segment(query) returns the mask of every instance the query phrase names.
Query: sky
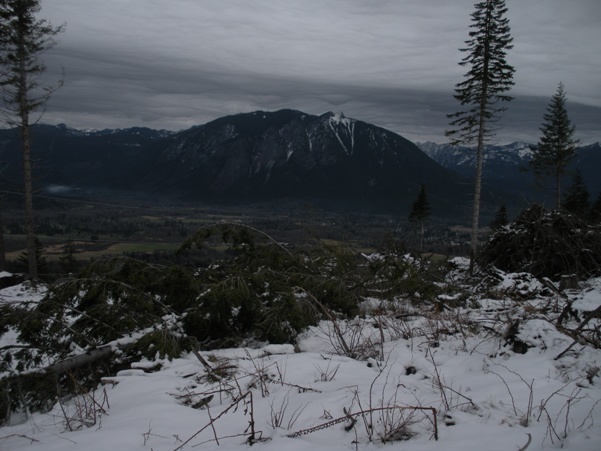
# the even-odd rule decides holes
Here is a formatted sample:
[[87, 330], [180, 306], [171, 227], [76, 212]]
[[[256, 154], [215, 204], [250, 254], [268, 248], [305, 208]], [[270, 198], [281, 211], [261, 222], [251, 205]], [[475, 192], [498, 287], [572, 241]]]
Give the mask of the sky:
[[[467, 38], [475, 0], [63, 0], [42, 0], [40, 16], [55, 25], [66, 24], [65, 32], [58, 36], [56, 46], [43, 56], [48, 84], [57, 81], [64, 70], [64, 86], [52, 96], [41, 122], [53, 124], [63, 123], [82, 130], [141, 126], [179, 131], [227, 115], [261, 110], [268, 111], [291, 108], [318, 115], [332, 111], [389, 129], [413, 141], [447, 142], [444, 133], [449, 127], [446, 115], [460, 109], [453, 95], [455, 85], [462, 81], [466, 68], [457, 65], [465, 54], [459, 51]], [[601, 141], [601, 0], [506, 0], [514, 47], [508, 53], [508, 62], [516, 68], [512, 101], [499, 124], [496, 141], [500, 144], [516, 141], [537, 142], [546, 108], [560, 81], [564, 83], [568, 101], [568, 113], [576, 128], [576, 135], [584, 144]]]

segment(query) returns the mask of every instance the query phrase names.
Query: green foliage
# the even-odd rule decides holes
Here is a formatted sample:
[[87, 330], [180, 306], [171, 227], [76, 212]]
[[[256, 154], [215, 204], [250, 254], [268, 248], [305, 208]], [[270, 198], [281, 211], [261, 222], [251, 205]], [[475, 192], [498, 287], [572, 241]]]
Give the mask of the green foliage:
[[43, 300], [25, 314], [7, 315], [5, 321], [18, 329], [20, 342], [31, 344], [31, 348], [22, 350], [18, 360], [33, 368], [40, 363], [35, 358], [42, 354], [51, 359], [61, 359], [73, 354], [74, 349], [84, 350], [105, 345], [131, 335], [136, 337], [136, 345], [125, 348], [125, 359], [141, 355], [175, 357], [191, 346], [191, 341], [174, 338], [181, 335], [193, 338], [206, 347], [233, 345], [249, 339], [278, 343], [294, 341], [298, 333], [319, 320], [314, 307], [301, 292], [309, 292], [332, 310], [346, 316], [358, 314], [359, 291], [352, 288], [358, 285], [357, 256], [350, 251], [334, 246], [291, 252], [259, 231], [243, 226], [224, 225], [202, 230], [183, 246], [202, 246], [212, 236], [218, 236], [229, 245], [228, 257], [203, 269], [193, 270], [177, 265], [165, 267], [125, 257], [100, 258], [81, 270], [77, 275], [54, 283]]
[[0, 388], [0, 426], [3, 426], [9, 420], [11, 411], [11, 403], [10, 396], [6, 390]]
[[199, 272], [198, 281], [204, 288], [195, 305], [188, 310], [183, 317], [184, 330], [205, 346], [230, 346], [247, 339], [277, 343], [292, 342], [300, 332], [310, 325], [316, 324], [318, 316], [309, 301], [301, 292], [309, 292], [333, 310], [347, 316], [357, 313], [358, 298], [345, 282], [353, 278], [352, 255], [336, 246], [324, 246], [318, 249], [292, 252], [261, 232], [246, 226], [232, 225], [222, 225], [207, 229], [202, 229], [183, 246], [187, 248], [193, 246], [202, 247], [211, 236], [218, 235], [236, 251], [235, 258]]
[[580, 171], [576, 169], [572, 182], [568, 187], [563, 203], [563, 208], [570, 213], [581, 217], [582, 218], [586, 218], [589, 213], [589, 193]]
[[193, 278], [191, 272], [187, 284], [182, 281], [184, 270], [178, 267], [168, 268], [159, 267], [125, 257], [101, 259], [89, 265], [75, 278], [64, 279], [52, 286], [44, 299], [19, 322], [20, 340], [46, 352], [50, 356], [61, 358], [71, 354], [73, 347], [85, 349], [105, 344], [164, 322], [163, 318], [174, 313], [182, 304], [182, 297], [189, 295]]
[[589, 215], [589, 219], [591, 223], [596, 224], [601, 224], [601, 191], [591, 206]]
[[63, 273], [67, 274], [74, 273], [77, 268], [77, 262], [75, 258], [75, 246], [72, 240], [69, 239], [64, 248], [61, 257], [59, 257], [59, 264]]
[[364, 276], [364, 287], [367, 294], [388, 300], [405, 299], [416, 305], [422, 305], [435, 301], [437, 296], [443, 292], [438, 283], [443, 279], [441, 271], [445, 271], [446, 262], [442, 261], [438, 262], [432, 261], [426, 258], [415, 258], [399, 252], [394, 248], [389, 248], [371, 257], [366, 268], [367, 272]]
[[560, 83], [556, 92], [553, 96], [546, 112], [543, 117], [544, 121], [541, 128], [542, 134], [537, 147], [533, 151], [532, 157], [530, 161], [530, 167], [538, 178], [552, 176], [553, 177], [556, 193], [556, 208], [560, 208], [561, 191], [560, 186], [560, 180], [568, 164], [573, 158], [579, 140], [572, 139], [576, 128], [571, 124], [566, 108], [567, 101], [563, 84]]
[[125, 357], [148, 356], [175, 357], [192, 345], [188, 337], [204, 347], [234, 346], [248, 339], [276, 343], [293, 342], [299, 333], [320, 319], [320, 313], [312, 298], [339, 316], [353, 317], [359, 313], [359, 303], [368, 296], [384, 294], [389, 297], [406, 297], [421, 302], [434, 300], [439, 292], [431, 271], [432, 265], [403, 255], [392, 248], [373, 258], [367, 258], [348, 246], [325, 244], [291, 251], [259, 231], [240, 225], [221, 225], [199, 231], [183, 247], [204, 246], [211, 237], [219, 237], [229, 245], [228, 257], [202, 269], [193, 270], [177, 265], [165, 267], [125, 257], [114, 257], [99, 259], [86, 266], [78, 275], [55, 283], [43, 300], [32, 308], [19, 311], [17, 307], [7, 307], [0, 323], [0, 333], [14, 326], [19, 332], [19, 340], [31, 346], [20, 351], [17, 361], [26, 363], [20, 370], [39, 365], [41, 356], [52, 359], [59, 359], [122, 339], [134, 335], [135, 346], [124, 347]]
[[55, 87], [40, 85], [46, 68], [41, 59], [41, 55], [55, 45], [54, 36], [63, 31], [62, 27], [55, 28], [46, 21], [37, 19], [36, 15], [41, 9], [40, 0], [5, 0], [0, 3], [0, 88], [2, 92], [2, 110], [5, 121], [20, 128], [23, 163], [26, 242], [28, 254], [28, 273], [33, 282], [38, 280], [38, 265], [35, 254], [36, 250], [34, 221], [31, 155], [30, 116], [32, 112], [42, 109], [54, 91]]
[[422, 185], [418, 196], [414, 202], [408, 218], [410, 222], [411, 221], [422, 222], [429, 218], [431, 213], [430, 209], [430, 205], [428, 201], [426, 191], [424, 186]]
[[167, 358], [172, 359], [181, 356], [182, 352], [191, 349], [193, 343], [188, 339], [176, 334], [164, 327], [160, 327], [145, 334], [131, 345], [125, 348], [126, 353], [133, 356], [142, 357], [152, 360], [156, 358], [163, 359]]
[[485, 0], [475, 4], [475, 10], [472, 14], [472, 23], [469, 38], [465, 43], [466, 47], [459, 50], [468, 53], [459, 64], [471, 68], [464, 76], [465, 80], [457, 84], [454, 96], [466, 109], [448, 116], [453, 120], [450, 124], [454, 129], [447, 132], [453, 144], [467, 144], [485, 140], [493, 134], [494, 129], [488, 125], [494, 122], [498, 114], [507, 108], [498, 106], [500, 102], [513, 100], [504, 93], [510, 90], [514, 83], [513, 76], [515, 69], [506, 62], [506, 52], [513, 47], [510, 32], [509, 22], [505, 15], [507, 11], [504, 0]]
[[[44, 273], [48, 271], [48, 262], [45, 253], [45, 248], [44, 246], [37, 236], [35, 238], [35, 247], [36, 259], [39, 273]], [[28, 260], [28, 252], [24, 251], [17, 257], [16, 264], [17, 270], [23, 272], [27, 272], [29, 263]]]
[[484, 0], [475, 5], [475, 11], [472, 15], [472, 29], [469, 33], [470, 39], [465, 42], [467, 47], [459, 50], [468, 54], [459, 64], [470, 67], [463, 82], [457, 84], [454, 96], [465, 109], [447, 116], [452, 120], [450, 124], [454, 129], [446, 132], [452, 144], [464, 144], [477, 143], [476, 152], [475, 177], [470, 246], [470, 273], [473, 273], [474, 261], [477, 255], [480, 205], [484, 156], [484, 143], [494, 135], [495, 128], [493, 124], [497, 121], [499, 114], [506, 109], [498, 105], [513, 99], [505, 93], [514, 85], [513, 76], [515, 69], [506, 62], [506, 52], [513, 47], [510, 32], [509, 22], [505, 15], [507, 11], [505, 0]]
[[540, 206], [532, 206], [522, 212], [516, 221], [494, 233], [480, 255], [480, 260], [483, 265], [492, 265], [504, 271], [530, 273], [537, 277], [546, 277], [558, 281], [562, 276], [575, 274], [583, 278], [589, 277], [601, 273], [601, 227], [587, 224], [582, 218], [555, 210], [548, 212]]
[[[36, 15], [41, 9], [40, 0], [5, 0], [0, 5], [0, 26], [2, 31], [0, 41], [0, 66], [2, 66], [0, 84], [3, 88], [5, 105], [7, 111], [20, 117], [24, 114], [28, 114], [44, 105], [54, 90], [52, 87], [40, 86], [41, 76], [47, 68], [39, 59], [41, 54], [53, 47], [55, 43], [54, 36], [63, 31], [65, 27], [53, 27], [45, 20], [36, 19]], [[17, 124], [27, 126], [27, 124]]]
[[410, 222], [419, 224], [419, 233], [420, 243], [419, 252], [422, 253], [423, 251], [424, 223], [430, 216], [430, 206], [427, 197], [425, 187], [422, 185], [418, 196], [414, 202], [408, 218]]
[[49, 373], [32, 373], [17, 377], [11, 377], [3, 380], [3, 384], [6, 389], [5, 395], [9, 401], [12, 411], [16, 411], [26, 406], [29, 410], [45, 412], [49, 411], [55, 403], [57, 398], [57, 379], [55, 374]]
[[[258, 230], [242, 225], [221, 225], [201, 230], [184, 244], [182, 251], [193, 246], [206, 247], [216, 244], [210, 240], [217, 238], [229, 246], [222, 260], [212, 262], [209, 266], [193, 270], [182, 266], [161, 266], [126, 257], [100, 258], [85, 267], [75, 276], [56, 282], [40, 302], [32, 306], [0, 305], [0, 335], [12, 329], [18, 332], [23, 347], [2, 351], [1, 370], [22, 373], [27, 370], [33, 375], [24, 382], [19, 374], [4, 379], [14, 409], [25, 402], [33, 409], [46, 409], [61, 392], [68, 393], [73, 379], [81, 386], [93, 387], [102, 377], [127, 367], [133, 360], [175, 358], [192, 349], [234, 346], [254, 342], [293, 343], [301, 332], [327, 315], [351, 319], [360, 314], [359, 303], [372, 296], [406, 300], [416, 303], [434, 303], [441, 292], [438, 266], [431, 262], [412, 258], [391, 246], [381, 253], [366, 256], [348, 246], [323, 243], [305, 248], [289, 249]], [[98, 349], [105, 349], [110, 343], [119, 352], [86, 363], [69, 375], [58, 369], [49, 380], [43, 366]]]
[[508, 224], [508, 215], [507, 210], [505, 205], [501, 205], [495, 216], [494, 220], [491, 222], [490, 227], [493, 231], [496, 231]]

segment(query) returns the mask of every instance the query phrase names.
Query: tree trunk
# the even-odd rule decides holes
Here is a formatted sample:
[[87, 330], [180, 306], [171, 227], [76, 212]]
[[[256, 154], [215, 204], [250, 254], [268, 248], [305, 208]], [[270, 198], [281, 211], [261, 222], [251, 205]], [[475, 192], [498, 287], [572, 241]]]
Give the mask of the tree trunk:
[[480, 105], [479, 123], [478, 140], [476, 152], [476, 171], [474, 191], [474, 201], [472, 213], [472, 224], [470, 248], [470, 255], [469, 274], [473, 276], [474, 270], [475, 260], [477, 256], [478, 248], [479, 217], [483, 167], [484, 139], [485, 129], [485, 119], [487, 91], [488, 87], [486, 81], [488, 71], [487, 66], [489, 60], [485, 57], [484, 63], [485, 67], [484, 72], [484, 79], [482, 89], [482, 99]]
[[[474, 191], [474, 201], [472, 213], [472, 223], [470, 249], [470, 260], [469, 271], [470, 275], [473, 275], [475, 262], [477, 256], [478, 246], [479, 218], [481, 192], [483, 163], [483, 132], [481, 131], [478, 140], [478, 144], [476, 154], [476, 175]], [[483, 131], [483, 126], [480, 127]]]
[[30, 106], [29, 97], [28, 76], [26, 68], [26, 62], [28, 53], [25, 41], [24, 30], [19, 30], [19, 44], [18, 48], [19, 68], [19, 78], [18, 93], [19, 111], [22, 142], [24, 182], [25, 224], [27, 254], [28, 256], [28, 269], [30, 280], [37, 281], [38, 277], [34, 222], [33, 209], [32, 173], [31, 166], [31, 145], [29, 119]]
[[490, 32], [487, 25], [487, 38], [484, 44], [485, 45], [483, 58], [482, 81], [480, 96], [478, 134], [476, 157], [476, 175], [474, 191], [474, 201], [472, 215], [472, 224], [470, 248], [470, 255], [469, 274], [473, 275], [474, 271], [475, 261], [478, 252], [479, 218], [482, 179], [483, 165], [484, 143], [486, 120], [486, 108], [489, 95], [488, 92], [488, 85], [490, 53], [489, 46]]
[[28, 114], [25, 112], [22, 116], [22, 124], [21, 126], [23, 155], [24, 185], [25, 205], [25, 226], [29, 276], [32, 281], [36, 281], [38, 277], [36, 251], [35, 234], [33, 208], [33, 195], [32, 182], [31, 159], [31, 152], [30, 133], [28, 121]]
[[[18, 374], [7, 375], [0, 379], [0, 408], [4, 408], [3, 403], [8, 406], [4, 412], [0, 412], [0, 425], [10, 417], [10, 405], [19, 404], [22, 409], [29, 410], [32, 402], [34, 410], [45, 410], [55, 402], [58, 392], [54, 391], [58, 384], [56, 376], [76, 369], [103, 358], [107, 358], [115, 351], [111, 345], [104, 345], [82, 354], [76, 355], [43, 368]], [[17, 393], [19, 398], [11, 403], [11, 393]]]
[[558, 168], [556, 175], [556, 209], [559, 211], [561, 207], [561, 172]]
[[423, 247], [424, 229], [424, 221], [422, 218], [420, 225], [420, 255], [423, 254]]
[[86, 352], [86, 353], [77, 355], [55, 363], [45, 368], [44, 371], [59, 374], [61, 374], [83, 366], [87, 364], [108, 356], [114, 352], [112, 345], [104, 345]]

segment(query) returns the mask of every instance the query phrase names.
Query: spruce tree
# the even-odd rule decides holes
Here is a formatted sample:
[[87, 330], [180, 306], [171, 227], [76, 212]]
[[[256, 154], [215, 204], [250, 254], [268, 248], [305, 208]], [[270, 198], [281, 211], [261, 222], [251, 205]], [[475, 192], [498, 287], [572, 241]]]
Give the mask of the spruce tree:
[[508, 215], [507, 210], [504, 204], [500, 206], [500, 207], [495, 216], [495, 219], [491, 222], [490, 227], [493, 231], [499, 230], [504, 226], [508, 224]]
[[584, 180], [579, 170], [576, 170], [572, 182], [568, 187], [563, 203], [563, 208], [570, 213], [577, 215], [585, 219], [589, 211], [589, 193]]
[[32, 173], [31, 162], [31, 140], [30, 131], [31, 113], [42, 109], [56, 87], [39, 85], [46, 68], [41, 61], [41, 55], [55, 44], [54, 36], [62, 31], [63, 27], [54, 28], [47, 21], [37, 19], [36, 15], [41, 9], [39, 0], [0, 0], [0, 85], [3, 94], [4, 110], [7, 114], [9, 124], [21, 128], [24, 181], [25, 211], [25, 222], [29, 277], [35, 281], [38, 275], [33, 207]]
[[589, 221], [594, 224], [597, 223], [601, 223], [601, 192], [600, 192], [597, 197], [596, 199], [591, 206], [591, 208], [589, 214]]
[[566, 97], [563, 83], [559, 83], [557, 91], [553, 96], [546, 112], [543, 117], [544, 121], [541, 130], [542, 134], [537, 148], [533, 150], [530, 166], [536, 176], [541, 177], [553, 176], [555, 185], [556, 207], [559, 211], [561, 204], [561, 179], [567, 166], [574, 156], [578, 140], [573, 139], [575, 128], [571, 123], [566, 110]]
[[6, 252], [4, 242], [4, 232], [1, 212], [1, 208], [0, 211], [0, 272], [5, 270], [6, 268]]
[[424, 252], [423, 251], [424, 223], [430, 216], [430, 206], [427, 197], [426, 191], [424, 186], [422, 185], [418, 196], [414, 202], [408, 218], [410, 222], [418, 223], [420, 227], [420, 253]]
[[75, 245], [70, 238], [65, 245], [61, 256], [58, 260], [62, 271], [66, 274], [74, 273], [77, 267], [77, 262], [75, 258], [75, 254], [76, 250]]
[[470, 25], [469, 40], [465, 41], [466, 47], [459, 50], [468, 54], [458, 64], [469, 67], [469, 71], [465, 74], [465, 80], [456, 85], [454, 96], [464, 109], [448, 116], [451, 120], [450, 125], [454, 128], [446, 133], [452, 144], [476, 144], [476, 166], [470, 251], [470, 272], [473, 271], [474, 260], [477, 254], [480, 203], [482, 180], [484, 146], [494, 135], [495, 129], [493, 125], [498, 119], [500, 113], [506, 109], [499, 104], [513, 99], [505, 93], [514, 85], [513, 76], [515, 69], [506, 62], [507, 51], [513, 47], [510, 32], [509, 21], [505, 16], [507, 9], [504, 0], [485, 0], [475, 4], [475, 10], [471, 15], [473, 23]]
[[[48, 270], [48, 264], [46, 256], [45, 247], [36, 235], [34, 242], [35, 244], [35, 254], [37, 267], [38, 271], [43, 273]], [[28, 254], [27, 250], [20, 253], [16, 260], [17, 267], [21, 270], [26, 271], [29, 265], [30, 260]]]

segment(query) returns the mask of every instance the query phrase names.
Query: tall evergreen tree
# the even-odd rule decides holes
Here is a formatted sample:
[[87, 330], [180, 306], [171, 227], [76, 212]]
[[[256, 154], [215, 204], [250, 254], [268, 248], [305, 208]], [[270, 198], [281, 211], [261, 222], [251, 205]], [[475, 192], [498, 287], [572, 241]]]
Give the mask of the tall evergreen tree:
[[533, 152], [530, 163], [530, 167], [536, 176], [541, 177], [552, 176], [555, 184], [556, 208], [561, 209], [561, 179], [567, 166], [574, 156], [578, 141], [573, 138], [575, 129], [572, 125], [567, 113], [566, 106], [567, 101], [563, 83], [559, 83], [557, 91], [553, 96], [546, 112], [543, 117], [544, 121], [541, 130], [542, 134], [537, 147]]
[[600, 192], [597, 197], [596, 199], [591, 206], [591, 208], [589, 214], [589, 219], [591, 223], [601, 223], [601, 192]]
[[77, 262], [75, 258], [75, 251], [76, 253], [75, 245], [70, 238], [65, 245], [63, 250], [62, 255], [58, 260], [62, 271], [67, 274], [74, 273], [77, 267]]
[[4, 232], [1, 213], [1, 207], [0, 210], [0, 271], [4, 271], [6, 268], [6, 253], [4, 241]]
[[587, 217], [589, 210], [589, 193], [584, 180], [579, 170], [576, 170], [572, 182], [568, 187], [566, 193], [563, 203], [563, 208], [567, 211], [583, 218]]
[[[48, 268], [48, 262], [46, 257], [45, 248], [43, 244], [36, 235], [35, 240], [35, 246], [36, 262], [38, 271], [42, 272], [47, 272]], [[17, 257], [16, 262], [19, 271], [26, 271], [29, 265], [29, 260], [28, 251], [24, 251]]]
[[423, 247], [424, 227], [425, 222], [430, 216], [431, 211], [425, 188], [423, 185], [422, 185], [418, 196], [414, 202], [408, 218], [410, 222], [418, 223], [420, 228], [420, 253], [424, 252], [423, 251]]
[[50, 86], [40, 86], [40, 79], [46, 68], [40, 59], [41, 55], [55, 44], [54, 36], [62, 31], [63, 27], [53, 27], [47, 21], [37, 19], [36, 15], [41, 9], [39, 0], [0, 0], [0, 85], [3, 94], [4, 108], [7, 115], [9, 124], [19, 127], [21, 131], [24, 178], [25, 212], [25, 222], [29, 277], [35, 281], [38, 276], [33, 208], [32, 174], [31, 165], [31, 143], [30, 130], [31, 114], [35, 111], [43, 108], [55, 88]]
[[499, 230], [503, 226], [508, 225], [508, 213], [505, 205], [503, 203], [500, 207], [495, 216], [495, 219], [491, 222], [490, 226], [493, 231]]
[[452, 130], [447, 132], [452, 144], [476, 144], [476, 169], [472, 218], [470, 253], [470, 272], [473, 271], [474, 260], [477, 254], [480, 205], [482, 179], [484, 144], [494, 136], [494, 124], [505, 107], [501, 107], [498, 103], [513, 100], [506, 93], [514, 85], [513, 76], [515, 69], [506, 62], [507, 51], [513, 47], [510, 32], [509, 21], [505, 16], [507, 9], [504, 0], [485, 0], [475, 4], [475, 10], [471, 15], [473, 23], [470, 25], [469, 40], [465, 41], [466, 47], [459, 50], [468, 54], [458, 64], [469, 67], [469, 71], [465, 74], [465, 80], [456, 85], [454, 96], [465, 109], [450, 115]]

